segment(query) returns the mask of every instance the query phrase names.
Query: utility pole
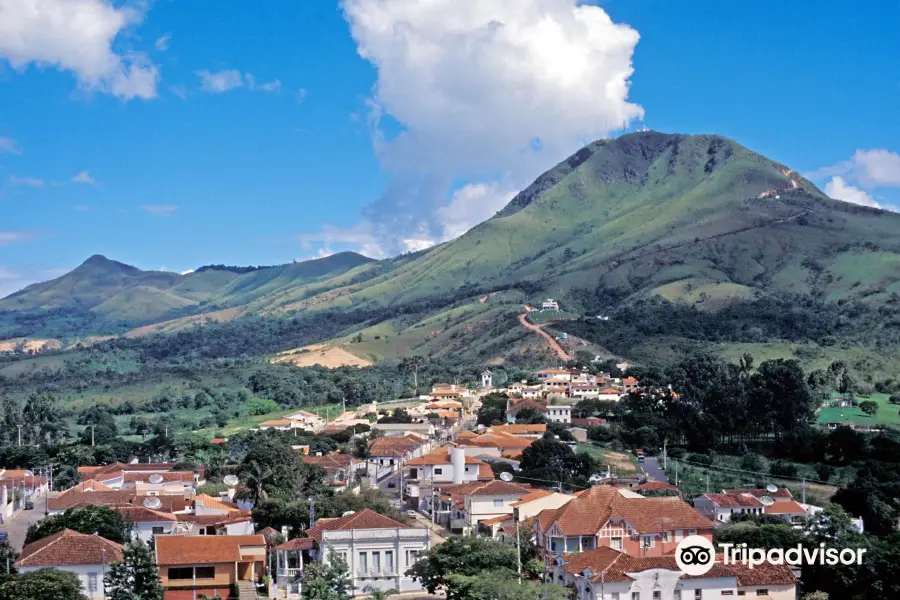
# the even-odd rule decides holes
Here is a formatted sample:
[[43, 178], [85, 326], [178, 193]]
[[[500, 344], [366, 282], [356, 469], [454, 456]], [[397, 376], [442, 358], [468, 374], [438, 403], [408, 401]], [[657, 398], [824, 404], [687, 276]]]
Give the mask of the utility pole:
[[679, 487], [678, 472], [678, 459], [675, 459], [675, 483], [676, 487]]
[[706, 477], [706, 493], [709, 494], [709, 475], [707, 472]]
[[518, 581], [520, 585], [522, 582], [522, 572], [521, 549], [521, 543], [519, 531], [519, 514], [518, 507], [514, 507], [513, 515], [515, 523], [516, 547], [517, 551], [517, 561]]
[[21, 436], [22, 425], [20, 423], [18, 426], [17, 424], [18, 432], [18, 441], [17, 445], [20, 446], [22, 445]]
[[664, 471], [667, 467], [667, 439], [664, 439], [663, 455], [664, 463]]
[[91, 446], [94, 447], [95, 445], [95, 433], [94, 435], [95, 429], [95, 425], [91, 425]]
[[806, 482], [804, 477], [802, 480], [801, 488], [802, 490], [802, 503], [806, 505]]

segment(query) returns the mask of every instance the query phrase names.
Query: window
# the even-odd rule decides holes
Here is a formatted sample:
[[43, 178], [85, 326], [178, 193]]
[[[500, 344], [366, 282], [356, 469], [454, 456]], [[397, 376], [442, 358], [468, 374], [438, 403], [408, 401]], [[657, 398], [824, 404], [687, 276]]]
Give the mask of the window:
[[675, 540], [676, 542], [680, 542], [682, 541], [684, 536], [683, 534], [683, 530], [679, 529], [675, 531]]
[[365, 573], [368, 567], [367, 564], [367, 559], [368, 557], [366, 552], [360, 552], [358, 560], [358, 568], [360, 573]]
[[438, 467], [434, 468], [434, 474], [437, 475], [441, 475], [442, 473], [442, 468], [436, 468]]
[[721, 593], [722, 596], [733, 596], [734, 594], [733, 590], [722, 590]]
[[655, 544], [655, 541], [653, 536], [643, 536], [642, 541], [642, 547], [647, 548], [653, 548]]
[[681, 590], [674, 590], [674, 594], [673, 596], [674, 600], [681, 600]]
[[663, 542], [668, 543], [671, 541], [671, 537], [670, 532], [667, 531], [663, 533]]
[[196, 579], [215, 579], [215, 567], [211, 566], [205, 566], [203, 567], [195, 567], [195, 573]]
[[632, 592], [631, 596], [632, 600], [640, 600], [640, 596], [639, 592]]
[[661, 592], [658, 590], [654, 590], [652, 594], [652, 596], [653, 600], [660, 600], [661, 598]]
[[621, 551], [623, 548], [623, 541], [622, 537], [612, 537], [611, 540], [611, 547], [615, 550]]
[[620, 596], [619, 592], [615, 592], [611, 594], [611, 600], [620, 600]]
[[406, 565], [411, 566], [415, 564], [418, 560], [419, 550], [408, 550], [406, 553]]
[[697, 529], [690, 529], [689, 531], [689, 535], [692, 536], [697, 535]]
[[769, 594], [768, 589], [757, 589], [756, 591], [756, 595], [759, 596], [768, 596]]
[[694, 591], [694, 596], [695, 600], [701, 600], [702, 598], [702, 590], [698, 589]]
[[746, 594], [746, 592], [742, 590], [738, 590], [737, 595], [740, 596], [745, 596]]
[[88, 573], [88, 591], [94, 593], [92, 592], [97, 592], [98, 581], [98, 577], [97, 573]]
[[152, 534], [155, 535], [160, 535], [164, 534], [164, 528], [162, 527], [152, 527]]
[[394, 573], [394, 551], [385, 551], [385, 561], [384, 559], [385, 567], [385, 572], [390, 574]]
[[170, 567], [168, 570], [168, 580], [193, 580], [193, 567]]
[[503, 507], [504, 505], [504, 500], [502, 499], [494, 499], [493, 502], [493, 506], [496, 507]]
[[378, 551], [374, 551], [372, 554], [372, 570], [377, 573], [381, 571], [381, 553]]

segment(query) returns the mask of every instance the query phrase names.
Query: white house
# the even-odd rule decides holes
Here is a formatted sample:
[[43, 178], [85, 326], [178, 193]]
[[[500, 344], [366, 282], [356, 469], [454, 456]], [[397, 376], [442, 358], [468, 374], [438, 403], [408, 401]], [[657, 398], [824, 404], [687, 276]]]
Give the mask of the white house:
[[543, 489], [534, 489], [511, 505], [520, 522], [522, 522], [535, 516], [543, 510], [550, 510], [559, 508], [575, 498], [575, 496]]
[[571, 416], [572, 406], [568, 405], [556, 405], [552, 404], [547, 407], [546, 417], [548, 421], [566, 424], [571, 424]]
[[611, 388], [605, 388], [599, 391], [596, 396], [596, 399], [600, 400], [613, 401], [619, 401], [622, 395], [624, 395], [622, 391], [618, 389], [610, 387]]
[[722, 523], [729, 523], [733, 515], [740, 514], [763, 515], [765, 504], [750, 494], [704, 494], [694, 500], [694, 506], [697, 511], [714, 521]]
[[541, 311], [546, 310], [559, 311], [560, 309], [558, 302], [552, 298], [548, 298], [542, 302]]
[[91, 600], [105, 600], [104, 574], [112, 563], [120, 562], [124, 559], [123, 546], [96, 535], [87, 535], [65, 529], [25, 546], [14, 566], [22, 574], [46, 568], [53, 568], [75, 574], [81, 583], [83, 593]]
[[440, 448], [430, 453], [407, 462], [404, 467], [405, 492], [411, 506], [425, 510], [430, 510], [433, 489], [443, 484], [458, 484], [477, 481], [489, 481], [494, 479], [493, 472], [489, 464], [470, 456], [467, 456], [463, 448]]
[[174, 514], [141, 506], [117, 506], [112, 508], [121, 514], [127, 523], [131, 524], [132, 539], [139, 539], [145, 542], [151, 542], [155, 535], [171, 534], [180, 532], [178, 519]]
[[297, 424], [297, 427], [313, 431], [318, 431], [326, 426], [326, 419], [318, 415], [302, 410], [301, 410], [284, 417], [287, 419]]
[[355, 595], [367, 593], [371, 589], [396, 590], [402, 593], [422, 591], [422, 586], [404, 573], [431, 547], [429, 529], [410, 527], [368, 509], [357, 512], [350, 512], [339, 518], [319, 519], [306, 533], [308, 537], [295, 539], [275, 548], [275, 562], [273, 569], [275, 576], [276, 597], [299, 598], [302, 592], [298, 576], [304, 569], [306, 558], [327, 564], [335, 555], [346, 562]]
[[529, 487], [505, 481], [495, 480], [487, 482], [478, 482], [457, 486], [449, 493], [455, 507], [461, 499], [462, 509], [456, 511], [455, 518], [450, 520], [450, 529], [454, 531], [461, 530], [471, 532], [476, 530], [480, 522], [504, 516], [512, 518], [513, 504], [532, 491]]
[[486, 388], [488, 389], [493, 387], [492, 376], [492, 372], [488, 369], [481, 373], [482, 383], [482, 388]]
[[765, 598], [771, 600], [795, 600], [797, 592], [797, 580], [788, 565], [765, 564], [752, 569], [740, 564], [714, 564], [709, 572], [701, 576], [689, 577], [680, 570], [676, 563], [674, 554], [654, 557], [638, 557], [625, 554], [607, 546], [579, 553], [560, 556], [555, 559], [552, 571], [553, 582], [574, 588], [576, 600], [690, 600], [730, 597]]

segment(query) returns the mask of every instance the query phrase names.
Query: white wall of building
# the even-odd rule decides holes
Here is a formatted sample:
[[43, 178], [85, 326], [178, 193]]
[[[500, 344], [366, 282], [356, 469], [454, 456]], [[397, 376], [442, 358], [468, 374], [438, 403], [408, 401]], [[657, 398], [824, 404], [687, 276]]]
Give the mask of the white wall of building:
[[422, 590], [421, 585], [405, 575], [406, 570], [415, 563], [418, 557], [430, 549], [430, 538], [428, 530], [423, 528], [405, 528], [401, 529], [364, 529], [344, 531], [324, 531], [321, 547], [321, 560], [327, 563], [331, 549], [344, 558], [348, 565], [352, 582], [357, 594], [364, 593], [367, 587], [385, 590], [395, 589], [401, 592], [413, 592]]
[[154, 535], [169, 534], [173, 533], [177, 526], [177, 522], [164, 521], [162, 522], [139, 522], [133, 523], [132, 534], [132, 539], [139, 539], [145, 542], [151, 542]]

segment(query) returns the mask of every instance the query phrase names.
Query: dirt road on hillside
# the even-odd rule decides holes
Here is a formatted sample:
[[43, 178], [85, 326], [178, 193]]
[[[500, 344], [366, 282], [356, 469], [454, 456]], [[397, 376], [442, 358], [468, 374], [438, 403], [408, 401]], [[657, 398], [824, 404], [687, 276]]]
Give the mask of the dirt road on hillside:
[[519, 314], [519, 320], [522, 325], [531, 330], [537, 333], [545, 339], [553, 352], [561, 359], [565, 361], [570, 360], [570, 356], [554, 338], [543, 330], [541, 325], [537, 325], [527, 322], [527, 313]]

